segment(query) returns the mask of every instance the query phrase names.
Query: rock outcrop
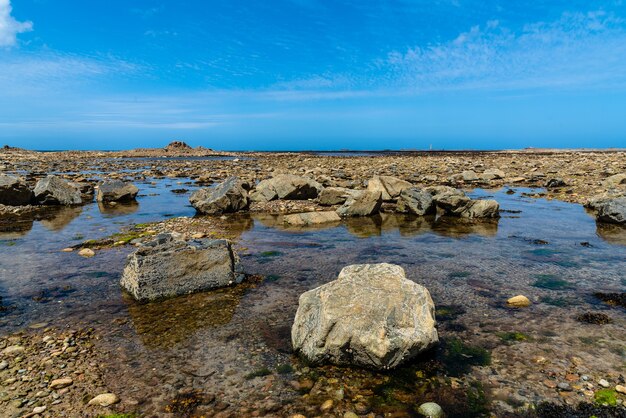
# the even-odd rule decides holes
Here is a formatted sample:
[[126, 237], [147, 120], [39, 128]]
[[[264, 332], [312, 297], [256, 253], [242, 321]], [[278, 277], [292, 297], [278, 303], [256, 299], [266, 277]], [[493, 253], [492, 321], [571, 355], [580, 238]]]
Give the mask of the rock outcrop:
[[596, 217], [598, 221], [602, 222], [620, 224], [626, 224], [626, 197], [617, 198], [604, 200], [594, 206], [597, 212]]
[[299, 305], [292, 329], [292, 343], [295, 350], [314, 364], [330, 363], [338, 365], [357, 366], [379, 369], [392, 369], [438, 343], [438, 336], [435, 326], [434, 305], [428, 290], [422, 286], [406, 279], [404, 270], [398, 265], [384, 264], [349, 265], [343, 269], [336, 280], [302, 294], [299, 299]]
[[403, 190], [414, 186], [411, 183], [395, 177], [389, 176], [375, 176], [368, 181], [367, 189], [369, 192], [376, 193], [380, 192], [382, 197], [383, 201], [392, 201], [398, 198]]
[[354, 190], [350, 189], [341, 187], [327, 187], [323, 188], [318, 197], [318, 203], [323, 206], [327, 206], [340, 205], [346, 202], [349, 197], [353, 197], [359, 194], [361, 192]]
[[348, 198], [346, 202], [341, 207], [337, 209], [337, 213], [342, 217], [363, 216], [370, 216], [378, 213], [383, 203], [382, 194], [380, 191], [376, 192], [364, 191], [355, 196]]
[[242, 282], [243, 278], [238, 257], [228, 240], [217, 240], [203, 239], [188, 241], [179, 240], [173, 234], [161, 234], [155, 239], [128, 256], [120, 283], [123, 288], [139, 301], [150, 301], [219, 288]]
[[139, 190], [134, 184], [128, 182], [124, 182], [120, 180], [106, 180], [99, 184], [96, 196], [96, 200], [99, 202], [126, 202], [135, 200]]
[[250, 201], [247, 191], [244, 188], [241, 181], [236, 177], [231, 177], [214, 188], [203, 188], [193, 193], [189, 199], [192, 206], [200, 213], [214, 215], [219, 214], [236, 212], [248, 209]]
[[44, 205], [63, 205], [67, 206], [74, 205], [82, 204], [81, 194], [79, 190], [61, 178], [53, 175], [50, 175], [38, 181], [34, 189], [34, 200], [38, 203]]
[[33, 192], [25, 182], [20, 178], [8, 175], [0, 174], [0, 204], [15, 206], [28, 205], [31, 201], [33, 197]]
[[276, 199], [293, 200], [300, 200], [313, 199], [317, 197], [322, 188], [321, 184], [309, 178], [287, 174], [283, 174], [261, 181], [250, 195], [250, 200], [258, 202], [268, 202]]

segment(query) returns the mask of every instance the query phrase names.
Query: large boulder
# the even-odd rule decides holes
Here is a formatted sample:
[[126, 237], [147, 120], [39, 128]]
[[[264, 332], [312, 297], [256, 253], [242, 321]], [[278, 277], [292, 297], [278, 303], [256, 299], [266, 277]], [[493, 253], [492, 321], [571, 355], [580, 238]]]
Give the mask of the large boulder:
[[397, 199], [402, 191], [402, 190], [413, 187], [413, 184], [398, 178], [390, 176], [375, 176], [368, 181], [367, 190], [374, 193], [380, 192], [382, 196], [383, 201], [391, 201]]
[[460, 214], [461, 217], [470, 218], [499, 218], [499, 204], [496, 200], [490, 199], [486, 199], [484, 200], [471, 200], [470, 202]]
[[470, 205], [471, 199], [463, 194], [454, 193], [443, 193], [433, 196], [433, 200], [438, 208], [439, 208], [444, 212], [449, 215], [460, 216], [463, 211]]
[[603, 200], [594, 207], [597, 211], [597, 221], [603, 222], [621, 224], [626, 223], [626, 197], [619, 198]]
[[64, 205], [68, 206], [73, 205], [77, 205], [82, 203], [81, 194], [79, 190], [61, 178], [53, 175], [50, 175], [38, 181], [34, 189], [34, 200], [38, 203], [44, 205]]
[[411, 213], [419, 216], [423, 216], [434, 212], [435, 207], [431, 194], [418, 188], [412, 187], [413, 188], [403, 189], [398, 200], [396, 210], [402, 213]]
[[21, 179], [17, 177], [1, 174], [0, 175], [0, 204], [16, 206], [31, 204], [33, 193], [26, 183]]
[[435, 308], [427, 288], [406, 279], [404, 270], [400, 266], [384, 263], [347, 266], [343, 269], [336, 280], [301, 295], [291, 334], [293, 349], [314, 364], [330, 363], [338, 365], [357, 366], [379, 369], [393, 368], [435, 345], [439, 341], [435, 324]]
[[289, 225], [296, 226], [300, 226], [317, 225], [321, 224], [337, 222], [342, 221], [338, 214], [334, 211], [317, 211], [313, 212], [300, 213], [287, 215], [283, 216], [284, 223]]
[[120, 180], [106, 180], [100, 184], [97, 191], [96, 200], [99, 202], [106, 202], [131, 201], [135, 200], [139, 190], [134, 184], [128, 182], [124, 182]]
[[236, 177], [230, 177], [214, 188], [203, 188], [193, 193], [189, 199], [192, 206], [200, 213], [213, 215], [217, 214], [237, 212], [248, 208], [250, 201], [247, 191], [243, 187], [241, 181]]
[[349, 198], [342, 206], [337, 209], [337, 213], [342, 217], [361, 216], [368, 216], [376, 214], [379, 212], [383, 202], [381, 191], [376, 192], [364, 191], [357, 195]]
[[322, 189], [321, 184], [309, 178], [293, 175], [283, 174], [261, 181], [250, 195], [251, 200], [257, 202], [268, 202], [276, 199], [295, 200], [303, 200], [316, 198]]
[[205, 239], [189, 241], [178, 240], [173, 234], [161, 234], [155, 239], [128, 256], [120, 284], [127, 291], [138, 301], [150, 301], [224, 287], [241, 282], [243, 278], [238, 257], [228, 240], [215, 240]]

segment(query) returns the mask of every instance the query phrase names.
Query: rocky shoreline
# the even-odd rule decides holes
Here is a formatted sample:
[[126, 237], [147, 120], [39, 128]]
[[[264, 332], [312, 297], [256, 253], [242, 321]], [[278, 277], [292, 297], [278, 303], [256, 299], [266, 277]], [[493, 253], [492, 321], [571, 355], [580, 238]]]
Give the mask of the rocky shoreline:
[[[0, 337], [0, 403], [10, 417], [41, 416], [114, 416], [118, 417], [151, 416], [288, 416], [292, 417], [335, 416], [351, 417], [410, 416], [417, 411], [390, 407], [398, 398], [411, 405], [409, 398], [417, 392], [443, 404], [449, 416], [461, 416], [469, 404], [473, 416], [626, 416], [623, 374], [613, 372], [620, 367], [598, 364], [591, 355], [546, 358], [549, 335], [502, 332], [486, 318], [481, 328], [493, 327], [493, 335], [482, 342], [490, 351], [464, 344], [460, 338], [448, 338], [425, 358], [402, 369], [399, 374], [344, 369], [333, 366], [315, 367], [294, 356], [290, 348], [274, 354], [265, 347], [237, 346], [237, 352], [223, 359], [245, 363], [251, 372], [222, 370], [221, 376], [198, 374], [171, 384], [167, 395], [161, 396], [158, 404], [139, 395], [141, 389], [126, 387], [115, 378], [132, 363], [116, 365], [114, 374], [106, 365], [117, 352], [107, 342], [107, 334], [127, 333], [128, 321], [121, 318], [107, 327], [73, 324], [69, 330], [58, 324], [32, 324], [28, 330]], [[602, 211], [594, 196], [624, 196], [626, 189], [626, 151], [402, 153], [371, 156], [330, 156], [305, 153], [222, 153], [175, 144], [163, 150], [139, 150], [120, 152], [37, 152], [15, 149], [0, 149], [0, 172], [21, 176], [31, 188], [50, 173], [72, 183], [96, 185], [101, 178], [143, 182], [166, 178], [180, 179], [202, 188], [237, 177], [236, 194], [245, 200], [220, 192], [218, 209], [213, 216], [179, 217], [128, 227], [107, 238], [80, 242], [65, 250], [89, 257], [113, 247], [138, 246], [163, 233], [177, 233], [184, 240], [229, 239], [244, 257], [249, 253], [237, 241], [242, 232], [250, 228], [253, 216], [289, 231], [319, 223], [350, 223], [341, 208], [359, 195], [345, 197], [346, 190], [370, 194], [374, 178], [381, 182], [375, 213], [382, 217], [404, 211], [419, 216], [427, 215], [430, 196], [442, 211], [470, 211], [473, 200], [450, 189], [525, 187], [542, 189], [528, 195], [585, 204]], [[280, 197], [280, 187], [273, 183], [263, 195], [274, 193], [280, 198], [259, 198], [261, 182], [286, 175], [295, 182], [304, 176], [334, 194], [312, 200], [306, 191], [299, 201]], [[45, 217], [53, 208], [35, 205], [13, 206], [0, 205], [0, 216], [4, 232], [10, 232], [12, 222]], [[250, 276], [244, 284], [215, 293], [214, 298], [241, 298], [238, 293], [264, 282], [268, 277]], [[441, 328], [470, 333], [445, 306], [437, 312]], [[235, 393], [206, 390], [217, 379], [232, 380]], [[169, 377], [157, 372], [142, 383], [145, 394]], [[476, 366], [471, 376], [451, 370], [464, 362]], [[386, 176], [406, 185], [396, 191], [378, 176]], [[470, 219], [477, 210], [497, 215], [498, 207], [472, 208]], [[522, 391], [550, 403], [528, 402]], [[250, 215], [229, 214], [243, 210]], [[509, 387], [516, 380], [517, 393]], [[244, 392], [256, 394], [245, 400]], [[508, 309], [523, 308], [526, 303]]]

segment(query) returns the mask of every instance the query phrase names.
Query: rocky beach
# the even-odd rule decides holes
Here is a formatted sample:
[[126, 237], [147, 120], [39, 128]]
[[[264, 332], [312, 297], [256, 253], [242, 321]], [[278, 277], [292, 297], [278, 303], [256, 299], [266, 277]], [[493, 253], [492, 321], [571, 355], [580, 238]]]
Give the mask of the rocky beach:
[[396, 152], [222, 152], [175, 142], [156, 150], [39, 152], [6, 146], [0, 150], [0, 412], [6, 417], [369, 417], [626, 417], [626, 150], [560, 150]]

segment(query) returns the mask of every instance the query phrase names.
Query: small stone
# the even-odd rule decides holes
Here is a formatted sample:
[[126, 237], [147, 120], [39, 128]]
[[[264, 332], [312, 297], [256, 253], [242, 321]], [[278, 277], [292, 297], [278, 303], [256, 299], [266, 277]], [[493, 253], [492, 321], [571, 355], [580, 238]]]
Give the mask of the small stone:
[[556, 382], [555, 382], [551, 380], [544, 380], [543, 383], [546, 387], [551, 388], [556, 388], [557, 386]]
[[22, 346], [16, 345], [11, 346], [7, 347], [1, 352], [5, 355], [14, 356], [24, 352], [25, 350], [26, 349]]
[[436, 403], [432, 402], [428, 402], [421, 405], [418, 409], [418, 413], [425, 417], [434, 418], [438, 418], [443, 417], [443, 411], [441, 407]]
[[323, 412], [329, 411], [333, 406], [333, 402], [334, 403], [332, 399], [328, 399], [320, 406], [320, 410]]
[[80, 256], [88, 258], [95, 256], [95, 252], [91, 249], [87, 248], [82, 248], [78, 253]]
[[8, 366], [8, 362], [4, 360], [1, 362], [0, 363], [0, 370], [3, 370], [7, 368]]
[[35, 414], [39, 414], [45, 411], [46, 410], [46, 406], [38, 406], [33, 409], [33, 413]]
[[561, 382], [560, 384], [559, 382], [557, 386], [559, 390], [566, 391], [570, 391], [572, 390], [571, 386], [567, 383], [565, 382]]
[[62, 378], [53, 380], [50, 384], [50, 388], [53, 389], [60, 389], [64, 388], [73, 384], [73, 380], [71, 378], [67, 377], [66, 378]]
[[622, 394], [626, 394], [626, 386], [620, 385], [616, 385], [615, 388], [616, 391]]
[[306, 418], [306, 416], [301, 414], [295, 414], [290, 417], [292, 418]]
[[60, 251], [65, 252], [73, 252], [74, 250], [73, 248], [69, 247], [63, 249]]
[[531, 301], [525, 296], [523, 295], [517, 295], [507, 300], [507, 304], [512, 307], [520, 308], [523, 307], [527, 307], [531, 305]]
[[200, 239], [205, 237], [206, 236], [205, 234], [200, 232], [201, 233], [194, 233], [192, 236], [193, 239]]
[[610, 384], [606, 379], [600, 379], [598, 382], [599, 385], [605, 388], [607, 388], [611, 385]]
[[344, 413], [343, 418], [359, 418], [357, 414], [351, 411], [349, 411]]
[[105, 393], [98, 395], [92, 399], [88, 402], [88, 405], [96, 405], [100, 406], [105, 407], [112, 405], [120, 401], [119, 400], [119, 399], [115, 394], [111, 393]]

